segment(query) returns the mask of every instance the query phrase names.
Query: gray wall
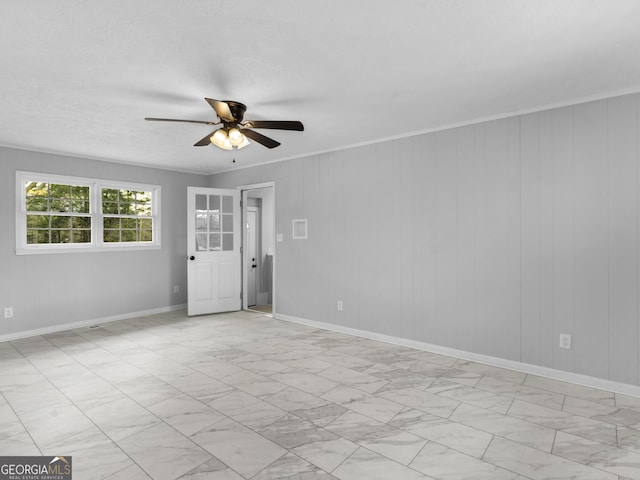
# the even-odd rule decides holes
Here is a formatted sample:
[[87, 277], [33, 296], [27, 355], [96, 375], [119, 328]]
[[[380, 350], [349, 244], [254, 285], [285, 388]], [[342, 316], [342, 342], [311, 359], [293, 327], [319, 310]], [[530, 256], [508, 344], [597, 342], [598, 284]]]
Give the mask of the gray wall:
[[[14, 319], [0, 319], [0, 335], [186, 303], [186, 185], [232, 187], [268, 181], [276, 181], [276, 229], [286, 240], [277, 247], [277, 308], [280, 313], [638, 385], [640, 337], [638, 307], [640, 302], [639, 259], [639, 94], [626, 96], [253, 168], [208, 177], [2, 148], [0, 152], [0, 307], [14, 306]], [[162, 186], [162, 249], [158, 251], [27, 255], [15, 256], [15, 170], [20, 170], [157, 184]], [[309, 240], [291, 240], [291, 219], [309, 218]], [[558, 349], [558, 334], [573, 334], [574, 348], [569, 351]], [[336, 311], [336, 300], [344, 301], [344, 312]], [[171, 293], [175, 283], [182, 288], [178, 295]]]
[[[636, 385], [639, 381], [639, 284], [638, 94], [574, 106], [216, 175], [211, 180], [211, 186], [226, 187], [270, 181], [276, 181], [276, 232], [284, 234], [285, 242], [277, 244], [277, 310], [282, 314], [375, 332]], [[291, 240], [291, 219], [309, 218], [309, 240]], [[573, 350], [558, 349], [559, 333], [573, 334]], [[344, 301], [344, 311], [337, 312], [336, 300]]]
[[[0, 231], [0, 308], [13, 306], [15, 315], [12, 319], [0, 318], [0, 336], [13, 333], [167, 307], [186, 303], [186, 189], [188, 185], [205, 186], [209, 177], [139, 167], [4, 148], [0, 148], [0, 220], [3, 227]], [[148, 251], [15, 255], [15, 172], [19, 170], [162, 185], [162, 250]], [[173, 285], [180, 285], [180, 293], [173, 294]]]

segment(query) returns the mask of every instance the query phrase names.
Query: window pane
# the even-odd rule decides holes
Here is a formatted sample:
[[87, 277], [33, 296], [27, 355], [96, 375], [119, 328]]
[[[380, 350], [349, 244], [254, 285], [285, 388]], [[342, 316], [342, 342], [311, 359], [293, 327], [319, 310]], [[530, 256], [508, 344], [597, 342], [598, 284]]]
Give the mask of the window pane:
[[104, 217], [103, 224], [104, 228], [107, 229], [119, 229], [120, 227], [120, 219], [118, 218], [108, 217]]
[[118, 200], [118, 190], [116, 189], [104, 188], [102, 190], [102, 198], [103, 202], [107, 201], [112, 202], [117, 202]]
[[121, 241], [124, 242], [133, 242], [137, 241], [136, 230], [122, 230], [121, 233]]
[[214, 232], [219, 232], [220, 230], [220, 216], [219, 214], [215, 214], [211, 213], [209, 217], [209, 231]]
[[223, 232], [233, 232], [233, 215], [223, 215]]
[[135, 206], [131, 203], [122, 203], [122, 201], [119, 205], [119, 211], [118, 213], [122, 215], [131, 215], [135, 214], [134, 207]]
[[76, 213], [89, 213], [90, 203], [89, 201], [83, 200], [72, 200], [72, 211]]
[[71, 225], [71, 217], [65, 216], [51, 216], [51, 227], [60, 229], [62, 229], [60, 228], [69, 229]]
[[71, 185], [57, 184], [50, 184], [50, 198], [71, 198]]
[[26, 192], [26, 196], [31, 196], [48, 197], [49, 193], [48, 192], [49, 184], [42, 182], [26, 182], [25, 190]]
[[134, 218], [122, 218], [121, 221], [121, 228], [126, 229], [135, 229], [136, 227], [136, 219]]
[[152, 208], [151, 203], [136, 203], [135, 205], [136, 211], [136, 215], [141, 216], [151, 216], [152, 214]]
[[196, 194], [196, 210], [198, 210], [202, 211], [207, 210], [207, 196], [203, 194]]
[[103, 202], [102, 206], [102, 210], [104, 214], [118, 214], [118, 206], [117, 202]]
[[207, 249], [207, 234], [205, 233], [199, 233], [197, 234], [196, 235], [196, 251], [206, 251]]
[[104, 230], [103, 241], [106, 242], [119, 242], [120, 240], [120, 230]]
[[220, 250], [220, 246], [221, 242], [220, 234], [209, 234], [209, 250], [212, 251], [216, 251]]
[[72, 221], [72, 228], [75, 229], [90, 229], [91, 225], [91, 218], [89, 217], [71, 217]]
[[49, 228], [50, 219], [49, 215], [27, 215], [27, 228]]
[[146, 242], [151, 242], [153, 241], [153, 237], [152, 232], [151, 230], [140, 230], [139, 233], [139, 241]]
[[91, 243], [91, 231], [89, 230], [73, 230], [73, 242], [76, 243]]
[[223, 196], [223, 213], [233, 213], [233, 197], [231, 196]]
[[120, 202], [131, 202], [135, 200], [135, 191], [134, 191], [122, 189], [119, 192], [119, 198]]
[[73, 199], [82, 200], [89, 200], [90, 196], [89, 187], [87, 186], [72, 186], [71, 189], [71, 194]]
[[62, 230], [52, 229], [51, 232], [51, 243], [71, 243], [71, 230], [66, 229]]
[[142, 204], [146, 203], [150, 203], [152, 199], [152, 193], [150, 192], [140, 191], [136, 193], [136, 202]]
[[210, 195], [209, 198], [209, 210], [212, 212], [218, 213], [220, 210], [220, 197], [217, 195]]
[[225, 251], [229, 251], [233, 250], [233, 234], [231, 233], [227, 233], [223, 234], [223, 250]]
[[39, 244], [46, 243], [44, 244], [50, 243], [49, 230], [33, 230], [29, 229], [27, 232], [27, 244]]
[[207, 231], [207, 214], [196, 211], [196, 220], [195, 225], [196, 231]]
[[150, 219], [139, 219], [138, 222], [138, 228], [141, 229], [151, 230], [152, 228], [152, 220]]
[[31, 197], [26, 199], [26, 207], [27, 211], [48, 211], [48, 199], [46, 198]]
[[50, 199], [50, 211], [55, 212], [70, 212], [71, 201], [68, 199]]

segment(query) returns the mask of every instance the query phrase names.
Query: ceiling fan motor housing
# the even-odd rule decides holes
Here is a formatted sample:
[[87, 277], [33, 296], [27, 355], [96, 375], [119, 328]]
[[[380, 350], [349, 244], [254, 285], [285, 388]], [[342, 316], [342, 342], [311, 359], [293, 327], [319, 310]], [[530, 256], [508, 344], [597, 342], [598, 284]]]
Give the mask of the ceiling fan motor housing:
[[243, 122], [244, 113], [246, 112], [246, 106], [240, 102], [225, 100], [223, 102], [227, 104], [236, 124]]

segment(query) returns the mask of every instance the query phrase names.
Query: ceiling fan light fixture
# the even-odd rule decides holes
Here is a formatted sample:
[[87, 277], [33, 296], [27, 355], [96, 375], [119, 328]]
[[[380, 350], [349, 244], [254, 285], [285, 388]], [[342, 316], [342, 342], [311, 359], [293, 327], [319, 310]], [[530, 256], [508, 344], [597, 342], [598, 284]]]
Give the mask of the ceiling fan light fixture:
[[245, 141], [245, 137], [243, 133], [237, 128], [233, 128], [229, 129], [228, 133], [228, 137], [230, 142], [232, 146], [239, 147]]
[[212, 143], [220, 148], [227, 150], [231, 150], [232, 146], [229, 140], [228, 135], [225, 129], [221, 127], [221, 129], [216, 130], [210, 138], [211, 142]]
[[243, 148], [248, 145], [250, 144], [250, 143], [246, 137], [247, 136], [242, 135], [243, 139], [242, 143], [236, 146], [237, 149]]

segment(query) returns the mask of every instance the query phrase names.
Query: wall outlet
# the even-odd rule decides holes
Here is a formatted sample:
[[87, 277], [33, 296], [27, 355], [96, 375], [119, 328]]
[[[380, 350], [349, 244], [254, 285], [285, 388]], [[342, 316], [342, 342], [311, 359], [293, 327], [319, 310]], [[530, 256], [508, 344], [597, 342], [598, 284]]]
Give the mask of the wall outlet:
[[180, 289], [179, 285], [174, 285], [173, 288], [173, 292], [174, 294], [178, 294], [180, 290]]
[[5, 319], [12, 318], [14, 315], [13, 307], [5, 307], [4, 310], [4, 317]]
[[279, 242], [283, 242], [283, 234], [279, 233], [276, 236], [276, 241]]
[[340, 300], [338, 300], [337, 303], [337, 310], [339, 311], [343, 311], [343, 302]]
[[559, 347], [562, 349], [571, 349], [572, 340], [572, 336], [568, 334], [560, 334], [559, 339]]

